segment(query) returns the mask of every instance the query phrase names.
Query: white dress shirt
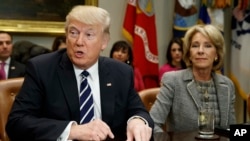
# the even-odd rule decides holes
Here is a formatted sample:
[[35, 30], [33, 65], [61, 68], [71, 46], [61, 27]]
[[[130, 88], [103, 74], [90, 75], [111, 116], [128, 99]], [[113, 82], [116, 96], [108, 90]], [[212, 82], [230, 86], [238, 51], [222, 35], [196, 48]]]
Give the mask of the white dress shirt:
[[[86, 70], [87, 71], [89, 72], [89, 76], [87, 78], [89, 84], [91, 88], [93, 94], [94, 106], [94, 113], [95, 119], [97, 118], [101, 119], [101, 110], [100, 93], [100, 85], [99, 81], [98, 64], [98, 60], [93, 66]], [[71, 121], [67, 126], [64, 131], [61, 135], [57, 140], [58, 141], [67, 141], [69, 136], [70, 130], [72, 124], [77, 124], [77, 122], [73, 121]], [[82, 78], [81, 73], [85, 70], [80, 69], [75, 66], [74, 65], [74, 69], [77, 81], [78, 91], [80, 97], [80, 82]], [[137, 118], [138, 118], [144, 121], [147, 126], [148, 124], [148, 122], [143, 118], [139, 116], [134, 115], [128, 119], [127, 123], [131, 120]], [[79, 109], [80, 111], [80, 106]]]
[[[89, 84], [93, 94], [94, 108], [94, 118], [97, 119], [97, 118], [101, 119], [101, 112], [100, 95], [100, 85], [99, 81], [98, 64], [98, 60], [95, 64], [85, 71], [88, 71], [89, 75], [87, 78]], [[71, 121], [67, 126], [63, 132], [57, 140], [58, 141], [67, 141], [70, 133], [70, 129], [72, 125], [73, 124], [77, 124], [77, 122], [75, 121]], [[73, 64], [75, 75], [77, 80], [78, 92], [79, 98], [80, 96], [80, 82], [82, 78], [81, 74], [83, 70], [79, 68], [74, 65]], [[80, 111], [80, 106], [79, 109]]]
[[[86, 70], [87, 71], [89, 72], [89, 76], [87, 78], [89, 84], [91, 88], [93, 94], [94, 106], [94, 117], [97, 118], [101, 119], [101, 112], [100, 95], [100, 85], [99, 81], [98, 64], [98, 60], [93, 66]], [[74, 69], [77, 80], [77, 83], [79, 95], [80, 98], [80, 82], [82, 78], [81, 74], [83, 70], [80, 69], [75, 66], [74, 65]]]

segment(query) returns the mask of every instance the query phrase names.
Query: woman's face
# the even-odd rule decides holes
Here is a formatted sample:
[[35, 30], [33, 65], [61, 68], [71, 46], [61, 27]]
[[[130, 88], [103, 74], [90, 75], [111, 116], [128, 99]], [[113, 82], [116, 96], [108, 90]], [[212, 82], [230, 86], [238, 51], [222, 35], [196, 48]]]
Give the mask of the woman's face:
[[118, 50], [116, 50], [114, 51], [112, 57], [112, 58], [126, 63], [126, 62], [129, 58], [128, 51], [127, 49], [122, 49], [122, 48]]
[[176, 43], [173, 43], [171, 47], [171, 54], [172, 60], [173, 62], [171, 63], [176, 64], [180, 63], [180, 62], [182, 58], [182, 51], [180, 45]]
[[192, 63], [193, 67], [193, 68], [198, 69], [208, 69], [212, 70], [213, 65], [213, 61], [214, 63], [215, 59], [218, 59], [218, 54], [217, 56], [216, 48], [213, 44], [208, 37], [206, 37], [202, 34], [198, 32], [199, 33], [195, 33], [192, 39], [190, 47], [190, 59]]

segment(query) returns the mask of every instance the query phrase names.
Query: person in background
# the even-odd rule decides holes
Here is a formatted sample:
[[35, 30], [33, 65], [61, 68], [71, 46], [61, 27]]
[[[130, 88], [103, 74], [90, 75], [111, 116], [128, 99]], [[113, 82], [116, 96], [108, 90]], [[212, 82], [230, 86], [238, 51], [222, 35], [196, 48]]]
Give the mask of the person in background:
[[[84, 5], [77, 5], [71, 10], [66, 17], [65, 28], [67, 49], [62, 49], [58, 51], [40, 55], [29, 60], [27, 64], [27, 69], [23, 85], [13, 104], [13, 106], [9, 115], [6, 130], [8, 135], [12, 141], [21, 140], [85, 140], [92, 140], [99, 141], [109, 139], [115, 139], [119, 138], [130, 141], [136, 140], [147, 141], [152, 139], [152, 131], [154, 127], [153, 121], [134, 88], [133, 83], [133, 71], [131, 67], [108, 57], [100, 56], [101, 51], [106, 48], [110, 39], [109, 29], [110, 27], [110, 16], [107, 11], [99, 7]], [[86, 105], [84, 101], [88, 101]]]
[[215, 116], [215, 120], [214, 122], [215, 126], [220, 126], [225, 128], [229, 128], [229, 125], [236, 123], [234, 106], [235, 100], [235, 87], [231, 80], [225, 76], [215, 72], [220, 69], [223, 65], [225, 50], [225, 46], [224, 39], [220, 31], [212, 25], [197, 25], [190, 28], [186, 33], [184, 37], [184, 50], [183, 59], [188, 67], [182, 70], [169, 72], [163, 75], [161, 88], [156, 100], [151, 109], [150, 114], [154, 121], [155, 125], [154, 132], [163, 132], [162, 126], [167, 122], [167, 131], [183, 131], [198, 130], [198, 112], [200, 108], [207, 106], [214, 109]]
[[57, 51], [58, 49], [62, 49], [67, 47], [66, 44], [66, 37], [64, 36], [59, 36], [55, 37], [55, 38], [52, 45], [52, 51]]
[[13, 49], [11, 57], [20, 63], [26, 65], [27, 61], [32, 58], [39, 55], [51, 52], [51, 49], [48, 48], [44, 46], [42, 46], [27, 40], [18, 40], [20, 41], [16, 41], [13, 45]]
[[181, 38], [173, 38], [170, 42], [167, 49], [165, 56], [167, 63], [160, 67], [159, 72], [159, 80], [161, 80], [163, 75], [165, 72], [174, 71], [187, 68], [182, 58], [183, 52], [183, 42]]
[[4, 31], [0, 31], [0, 80], [4, 80], [10, 78], [23, 77], [25, 73], [25, 65], [22, 64], [11, 58], [13, 57], [11, 57], [13, 46], [12, 41], [12, 37], [9, 33]]
[[131, 66], [133, 66], [132, 67], [134, 71], [134, 84], [136, 91], [140, 91], [144, 89], [146, 89], [145, 88], [142, 76], [138, 68], [134, 67], [133, 64], [133, 58], [132, 47], [125, 41], [118, 41], [113, 44], [113, 45], [110, 52], [110, 58], [112, 58], [118, 60], [127, 64]]

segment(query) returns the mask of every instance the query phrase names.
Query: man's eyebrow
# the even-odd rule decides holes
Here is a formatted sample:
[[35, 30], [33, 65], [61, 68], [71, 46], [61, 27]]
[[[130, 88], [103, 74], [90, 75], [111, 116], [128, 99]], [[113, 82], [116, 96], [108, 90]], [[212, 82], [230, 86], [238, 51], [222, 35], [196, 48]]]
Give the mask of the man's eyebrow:
[[0, 40], [0, 42], [3, 42], [1, 43], [6, 42], [13, 42], [10, 40]]
[[69, 26], [68, 29], [78, 29], [74, 26]]

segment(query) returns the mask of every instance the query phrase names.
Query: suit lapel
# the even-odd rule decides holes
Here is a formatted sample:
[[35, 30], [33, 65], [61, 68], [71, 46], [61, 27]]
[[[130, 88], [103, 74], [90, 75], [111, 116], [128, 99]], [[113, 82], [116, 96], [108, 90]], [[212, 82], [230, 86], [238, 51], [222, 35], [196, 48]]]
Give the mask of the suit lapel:
[[[225, 82], [219, 79], [215, 73], [214, 76], [215, 86], [217, 90], [217, 97], [219, 105], [220, 117], [220, 122], [221, 126], [223, 126], [227, 125], [229, 115], [228, 110], [229, 112], [229, 105], [230, 101], [228, 100], [230, 100], [229, 89], [227, 85], [226, 86]], [[225, 100], [226, 98], [226, 102]]]
[[[67, 103], [69, 107], [71, 116], [73, 120], [76, 120], [79, 124], [80, 119], [79, 102], [78, 92], [77, 83], [75, 76], [75, 75], [72, 64], [65, 52], [62, 58], [62, 60], [59, 66], [58, 70], [58, 74], [60, 82], [62, 86]], [[73, 80], [73, 81], [70, 80], [74, 79]]]
[[100, 87], [101, 106], [102, 112], [102, 120], [106, 122], [107, 124], [111, 124], [110, 121], [111, 123], [112, 116], [114, 113], [115, 98], [113, 85], [111, 85], [115, 83], [114, 82], [112, 72], [109, 71], [112, 69], [108, 69], [107, 66], [108, 61], [104, 59], [106, 58], [100, 57], [99, 62], [99, 68], [98, 66], [99, 71]]
[[[216, 73], [212, 73], [212, 76], [214, 80], [216, 91], [217, 89], [217, 97], [219, 105], [220, 117], [220, 122], [221, 126], [223, 126], [227, 125], [229, 114], [227, 111], [229, 111], [230, 98], [229, 89], [225, 82], [221, 79], [220, 80]], [[197, 107], [199, 107], [201, 106], [201, 102], [199, 96], [196, 86], [195, 81], [193, 81], [193, 77], [192, 74], [191, 69], [189, 69], [183, 74], [185, 74], [183, 78], [185, 82], [186, 81], [190, 81], [192, 82], [188, 82], [187, 86], [188, 92], [194, 101]], [[227, 101], [224, 100], [227, 99]]]
[[8, 73], [9, 73], [7, 77], [9, 78], [16, 77], [17, 77], [17, 71], [18, 71], [16, 67], [15, 62], [14, 63], [13, 59], [11, 59], [10, 62]]
[[[65, 97], [71, 113], [72, 119], [76, 120], [78, 123], [80, 119], [79, 114], [80, 116], [79, 107], [79, 101], [77, 84], [72, 64], [66, 54], [64, 54], [61, 62], [58, 69], [58, 73], [59, 79], [63, 89]], [[100, 82], [100, 94], [101, 102], [102, 116], [102, 120], [106, 122], [107, 124], [111, 124], [112, 116], [114, 113], [115, 98], [113, 85], [111, 85], [115, 83], [114, 82], [113, 76], [114, 77], [107, 67], [106, 67], [108, 62], [102, 57], [100, 57], [99, 61], [99, 65], [98, 69]], [[74, 81], [68, 81], [71, 80], [74, 79]]]
[[199, 93], [198, 93], [196, 84], [194, 80], [190, 81], [192, 82], [189, 82], [187, 86], [188, 92], [192, 98], [197, 108], [200, 108], [202, 104], [201, 103], [200, 96], [199, 98]]
[[188, 81], [187, 87], [189, 95], [190, 95], [194, 102], [197, 108], [201, 107], [201, 102], [198, 91], [197, 90], [197, 86], [194, 80], [193, 76], [192, 71], [191, 69], [186, 69], [188, 70], [184, 71], [184, 75], [183, 77], [184, 81]]

